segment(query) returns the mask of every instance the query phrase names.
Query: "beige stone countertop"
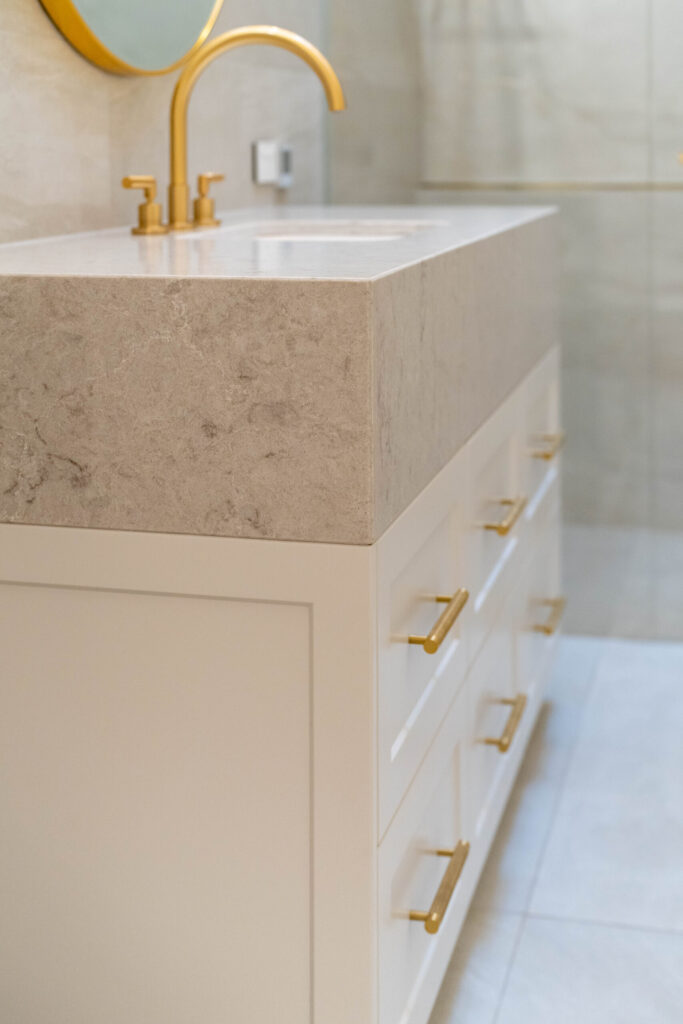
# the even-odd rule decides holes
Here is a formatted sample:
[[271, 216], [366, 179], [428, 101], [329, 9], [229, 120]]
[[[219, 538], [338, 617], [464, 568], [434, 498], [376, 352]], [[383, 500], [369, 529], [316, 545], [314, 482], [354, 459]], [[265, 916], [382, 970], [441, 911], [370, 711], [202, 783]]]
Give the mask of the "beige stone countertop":
[[546, 207], [414, 207], [252, 209], [228, 216], [223, 228], [162, 237], [134, 237], [125, 229], [0, 246], [0, 522], [371, 545], [445, 465], [556, 341], [555, 219]]
[[219, 215], [223, 225], [214, 229], [172, 233], [165, 236], [132, 236], [129, 229], [116, 229], [0, 245], [0, 276], [12, 275], [112, 277], [160, 277], [369, 281], [541, 218], [554, 211], [547, 207], [461, 207], [356, 207], [312, 206], [253, 209]]

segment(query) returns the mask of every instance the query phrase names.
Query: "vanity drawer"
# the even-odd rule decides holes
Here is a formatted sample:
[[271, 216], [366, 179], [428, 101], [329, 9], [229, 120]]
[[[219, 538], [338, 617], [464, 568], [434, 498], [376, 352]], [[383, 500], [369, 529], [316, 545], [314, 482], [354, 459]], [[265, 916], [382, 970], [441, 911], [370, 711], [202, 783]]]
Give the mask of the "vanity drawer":
[[[467, 713], [466, 698], [463, 692], [455, 701], [418, 775], [411, 786], [379, 849], [379, 1024], [423, 1024], [427, 1020], [447, 966], [476, 881], [469, 849], [467, 824], [463, 812], [462, 790], [463, 752]], [[411, 914], [432, 914], [437, 916], [430, 921], [411, 919]]]
[[468, 489], [467, 578], [471, 593], [471, 633], [470, 660], [474, 659], [492, 625], [511, 582], [511, 568], [519, 558], [522, 516], [526, 498], [520, 482], [519, 435], [519, 407], [520, 393], [516, 391], [468, 443]]
[[469, 719], [466, 772], [466, 786], [468, 813], [473, 841], [481, 845], [480, 837], [487, 831], [488, 822], [495, 815], [498, 804], [497, 795], [503, 784], [519, 740], [518, 733], [526, 712], [526, 696], [516, 690], [514, 658], [514, 635], [516, 602], [519, 598], [517, 592], [512, 592], [469, 674], [466, 692], [469, 703]]
[[[447, 478], [430, 503], [416, 503], [394, 524], [377, 545], [378, 593], [378, 718], [379, 837], [384, 834], [464, 678], [467, 665], [467, 627], [469, 608], [462, 549], [465, 505], [462, 490], [465, 472], [451, 466]], [[435, 643], [428, 643], [440, 618], [443, 624]], [[427, 651], [418, 638], [427, 639]]]
[[564, 438], [560, 425], [560, 412], [559, 349], [553, 349], [530, 375], [523, 385], [519, 407], [520, 413], [520, 449], [522, 488], [528, 499], [525, 515], [526, 522], [532, 519], [545, 494], [559, 475], [559, 464]]
[[535, 690], [542, 684], [561, 624], [564, 602], [560, 590], [560, 514], [559, 495], [555, 486], [539, 511], [534, 531], [535, 539], [533, 556], [525, 572], [520, 591], [520, 599], [517, 605], [516, 646], [517, 686], [522, 692], [526, 692], [530, 700], [536, 700]]

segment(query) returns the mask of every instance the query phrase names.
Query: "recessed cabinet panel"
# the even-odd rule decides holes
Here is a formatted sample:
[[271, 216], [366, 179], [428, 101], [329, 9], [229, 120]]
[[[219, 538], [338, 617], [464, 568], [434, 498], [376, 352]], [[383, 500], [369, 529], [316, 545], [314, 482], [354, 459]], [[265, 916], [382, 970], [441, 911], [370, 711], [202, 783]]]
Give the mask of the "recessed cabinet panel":
[[3, 891], [0, 919], [1, 1004], [3, 1020], [39, 1024], [105, 1024], [274, 1021], [298, 1024], [310, 1020], [310, 724], [309, 615], [303, 606], [23, 586], [1, 586], [0, 591], [0, 640], [3, 664], [0, 679], [0, 875]]
[[520, 480], [518, 416], [519, 393], [515, 393], [474, 436], [468, 444], [468, 515], [466, 544], [468, 573], [471, 589], [472, 642], [469, 656], [473, 659], [491, 629], [509, 583], [507, 577], [520, 555], [520, 522], [526, 498]]
[[508, 599], [468, 677], [467, 690], [470, 706], [470, 724], [468, 734], [467, 790], [468, 810], [475, 840], [485, 832], [491, 815], [497, 807], [496, 794], [507, 772], [514, 736], [509, 750], [503, 752], [493, 741], [503, 738], [515, 707], [510, 703], [516, 699], [513, 659], [513, 603]]
[[561, 428], [559, 382], [559, 350], [553, 349], [531, 374], [524, 385], [520, 407], [520, 452], [522, 487], [529, 500], [525, 512], [525, 520], [530, 521], [543, 501], [546, 492], [558, 478], [564, 437]]
[[445, 509], [432, 502], [425, 511], [411, 507], [378, 544], [379, 743], [380, 837], [384, 833], [400, 801], [425, 754], [451, 702], [463, 681], [467, 664], [467, 623], [470, 615], [467, 594], [461, 593], [454, 620], [432, 654], [418, 640], [429, 636], [449, 605], [435, 598], [456, 598], [466, 585], [462, 543], [464, 473], [451, 473], [450, 485], [444, 496]]
[[547, 667], [561, 628], [564, 603], [561, 591], [560, 568], [560, 515], [559, 496], [555, 486], [539, 510], [534, 523], [534, 540], [531, 560], [525, 571], [517, 607], [516, 656], [518, 688], [527, 693], [531, 699], [535, 699], [535, 692], [544, 682]]
[[[449, 853], [468, 840], [467, 825], [462, 805], [463, 743], [466, 720], [466, 702], [463, 694], [457, 699], [380, 847], [379, 856], [379, 974], [380, 1024], [421, 1024], [428, 1016], [451, 952], [454, 940], [464, 918], [474, 882], [469, 859], [460, 847], [460, 863], [451, 864], [450, 858], [437, 852]], [[458, 875], [437, 931], [429, 934], [423, 921], [410, 919], [411, 912], [423, 913], [431, 911], [437, 893], [449, 869]]]

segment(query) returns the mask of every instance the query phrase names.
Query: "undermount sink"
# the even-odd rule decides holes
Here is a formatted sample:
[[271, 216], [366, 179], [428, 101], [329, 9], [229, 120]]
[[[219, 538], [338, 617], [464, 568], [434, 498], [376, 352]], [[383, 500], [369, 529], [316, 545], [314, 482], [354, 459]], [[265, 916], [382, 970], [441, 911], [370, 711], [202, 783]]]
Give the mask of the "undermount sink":
[[263, 241], [312, 242], [372, 242], [397, 240], [439, 225], [439, 221], [431, 220], [416, 221], [398, 220], [352, 220], [295, 221], [291, 220], [253, 225], [253, 236]]

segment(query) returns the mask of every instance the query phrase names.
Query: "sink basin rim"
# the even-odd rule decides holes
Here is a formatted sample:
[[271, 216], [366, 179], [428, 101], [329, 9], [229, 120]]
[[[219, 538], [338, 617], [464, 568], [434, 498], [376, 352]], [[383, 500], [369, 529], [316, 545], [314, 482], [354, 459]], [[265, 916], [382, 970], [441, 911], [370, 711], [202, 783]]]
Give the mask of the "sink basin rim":
[[340, 219], [327, 218], [320, 220], [300, 220], [288, 219], [256, 221], [244, 224], [227, 226], [226, 230], [248, 234], [260, 242], [364, 242], [393, 241], [413, 236], [426, 230], [447, 226], [447, 222], [435, 219], [405, 220], [385, 218], [356, 218]]

